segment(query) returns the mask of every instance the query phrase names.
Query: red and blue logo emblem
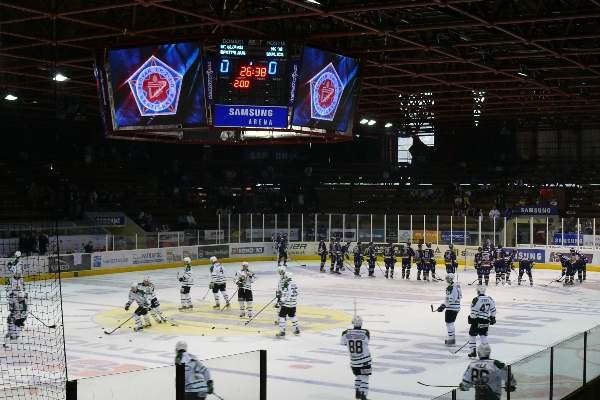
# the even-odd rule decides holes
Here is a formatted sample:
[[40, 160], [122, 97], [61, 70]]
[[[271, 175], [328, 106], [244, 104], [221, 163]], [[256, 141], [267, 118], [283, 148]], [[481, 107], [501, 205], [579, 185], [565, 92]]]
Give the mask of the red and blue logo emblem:
[[345, 87], [332, 63], [330, 63], [310, 79], [311, 118], [315, 119], [331, 121], [334, 119], [341, 97]]
[[140, 68], [131, 75], [127, 81], [129, 85], [141, 116], [148, 116], [171, 115], [176, 114], [177, 110], [183, 76], [161, 60], [154, 56], [152, 56], [144, 62]]

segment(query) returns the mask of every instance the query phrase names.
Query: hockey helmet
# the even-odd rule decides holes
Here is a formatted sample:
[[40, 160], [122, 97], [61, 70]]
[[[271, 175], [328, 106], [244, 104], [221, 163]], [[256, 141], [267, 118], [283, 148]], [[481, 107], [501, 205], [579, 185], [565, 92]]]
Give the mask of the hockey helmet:
[[184, 263], [189, 264], [191, 263], [191, 258], [189, 257], [184, 257], [183, 260]]
[[16, 251], [14, 255], [15, 257], [19, 258], [21, 257], [21, 253], [20, 251]]
[[209, 260], [210, 262], [214, 264], [214, 263], [218, 262], [218, 260], [216, 256], [211, 256]]
[[286, 268], [284, 267], [279, 267], [278, 270], [278, 274], [282, 277], [284, 277], [286, 274]]
[[242, 270], [247, 270], [249, 266], [248, 262], [244, 262], [246, 261], [242, 262], [241, 266], [242, 268]]
[[450, 244], [449, 245], [449, 249], [453, 249], [454, 247], [452, 243]]
[[477, 293], [480, 295], [484, 295], [486, 291], [486, 287], [482, 285], [479, 285], [477, 288]]
[[570, 252], [573, 253], [577, 252], [576, 251], [574, 248], [570, 248]]
[[446, 275], [445, 279], [448, 284], [449, 282], [449, 284], [454, 282], [455, 276], [453, 273], [450, 273]]
[[483, 250], [481, 246], [479, 247], [478, 248], [478, 252], [481, 252]]
[[294, 275], [290, 272], [286, 272], [285, 274], [285, 278], [289, 281], [290, 280], [292, 280], [293, 276]]
[[489, 358], [491, 354], [491, 346], [488, 344], [480, 344], [477, 349], [477, 353], [480, 359], [481, 358], [482, 359]]
[[426, 247], [429, 248], [431, 248], [432, 245], [429, 241], [427, 244], [426, 242]]
[[133, 282], [132, 282], [130, 286], [130, 290], [133, 291], [137, 291], [138, 285], [137, 283]]
[[352, 325], [353, 323], [354, 328], [360, 328], [362, 327], [363, 321], [362, 317], [355, 315], [352, 320]]
[[149, 285], [151, 282], [151, 281], [149, 276], [145, 276], [143, 280], [143, 282], [145, 285]]
[[176, 352], [187, 351], [187, 343], [184, 341], [178, 341], [176, 344], [175, 348]]

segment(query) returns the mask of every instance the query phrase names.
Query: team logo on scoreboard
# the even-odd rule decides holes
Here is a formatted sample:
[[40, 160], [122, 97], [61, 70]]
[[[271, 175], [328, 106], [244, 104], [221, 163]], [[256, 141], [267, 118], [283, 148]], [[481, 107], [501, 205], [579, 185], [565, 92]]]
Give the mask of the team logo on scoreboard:
[[152, 56], [142, 64], [140, 68], [131, 75], [127, 81], [129, 85], [141, 116], [147, 116], [170, 115], [176, 114], [181, 90], [181, 85], [183, 76], [155, 56]]
[[343, 92], [345, 87], [332, 63], [330, 63], [314, 76], [310, 79], [311, 118], [315, 119], [333, 121]]

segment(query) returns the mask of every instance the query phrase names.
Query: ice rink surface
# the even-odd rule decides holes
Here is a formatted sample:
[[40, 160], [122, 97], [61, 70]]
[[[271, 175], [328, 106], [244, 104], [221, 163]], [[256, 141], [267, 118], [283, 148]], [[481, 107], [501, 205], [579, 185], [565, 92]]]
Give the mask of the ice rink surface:
[[[446, 333], [443, 313], [431, 313], [430, 305], [438, 306], [444, 299], [445, 282], [419, 282], [413, 267], [411, 280], [385, 280], [378, 268], [373, 278], [356, 278], [348, 270], [342, 276], [320, 273], [315, 260], [304, 267], [295, 261], [287, 263], [299, 288], [298, 314], [302, 332], [300, 336], [293, 335], [289, 324], [286, 339], [275, 339], [274, 313], [271, 306], [252, 324], [244, 327], [235, 298], [230, 310], [212, 310], [212, 292], [202, 301], [208, 285], [208, 266], [193, 267], [195, 283], [191, 293], [196, 308], [190, 312], [179, 312], [179, 286], [176, 269], [169, 269], [69, 279], [63, 281], [64, 310], [69, 379], [129, 371], [172, 364], [176, 340], [188, 340], [190, 352], [202, 359], [260, 349], [268, 349], [268, 398], [292, 400], [319, 399], [354, 399], [354, 389], [347, 351], [339, 342], [341, 332], [350, 325], [355, 298], [365, 326], [371, 333], [371, 348], [374, 360], [369, 399], [429, 399], [449, 390], [418, 385], [417, 381], [445, 385], [457, 385], [468, 363], [467, 348], [453, 355], [444, 344]], [[562, 339], [600, 324], [600, 274], [589, 272], [586, 284], [567, 288], [558, 283], [542, 287], [561, 273], [551, 270], [534, 270], [535, 286], [516, 286], [516, 273], [512, 273], [513, 286], [489, 286], [488, 293], [498, 302], [497, 324], [490, 328], [489, 337], [493, 352], [492, 357], [509, 363], [542, 349]], [[178, 326], [156, 324], [141, 332], [133, 332], [130, 323], [110, 336], [103, 333], [103, 329], [112, 329], [131, 314], [123, 310], [130, 283], [140, 281], [150, 275], [164, 311]], [[251, 262], [250, 267], [258, 276], [253, 286], [256, 312], [273, 298], [278, 279], [275, 262]], [[229, 373], [220, 381], [215, 377], [215, 391], [240, 384], [259, 372], [256, 359], [243, 361], [243, 357], [220, 366]], [[476, 277], [472, 268], [464, 272], [460, 267], [459, 278], [463, 292], [462, 309], [458, 316], [456, 341], [459, 346], [467, 340], [467, 317], [471, 299], [476, 295], [475, 285], [467, 285]], [[255, 387], [251, 388], [237, 399], [259, 399]], [[240, 264], [224, 264], [227, 275], [232, 278]], [[227, 285], [230, 295], [236, 288], [231, 280]], [[445, 277], [445, 271], [438, 266], [438, 277]], [[128, 383], [136, 386], [134, 376]], [[140, 383], [140, 394], [145, 386]]]

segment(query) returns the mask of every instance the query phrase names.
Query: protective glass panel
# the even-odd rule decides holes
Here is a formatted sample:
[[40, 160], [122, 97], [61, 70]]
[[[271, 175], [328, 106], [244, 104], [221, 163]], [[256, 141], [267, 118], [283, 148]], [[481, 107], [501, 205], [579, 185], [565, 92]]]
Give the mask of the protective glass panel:
[[359, 215], [359, 239], [364, 242], [370, 242], [371, 240], [371, 215], [369, 214], [363, 214]]
[[328, 214], [318, 214], [317, 217], [318, 240], [324, 240], [328, 242], [332, 236], [331, 235], [329, 229], [330, 215]]
[[454, 221], [455, 217], [445, 216], [439, 216], [439, 244], [447, 245], [453, 242], [451, 239], [451, 235], [454, 236], [454, 232], [452, 228]]
[[584, 334], [579, 334], [555, 346], [554, 346], [553, 395], [553, 399], [560, 399], [583, 385], [583, 364]]
[[289, 241], [300, 241], [302, 232], [304, 228], [303, 215], [301, 214], [289, 214], [290, 224], [290, 228], [288, 237]]
[[510, 394], [511, 400], [545, 400], [549, 399], [550, 387], [549, 383], [550, 379], [550, 348], [542, 351], [517, 362], [511, 366], [511, 370], [516, 382], [516, 390]]
[[590, 381], [600, 376], [600, 325], [588, 331], [586, 354], [586, 381]]
[[373, 241], [376, 242], [384, 242], [384, 225], [384, 215], [382, 214], [374, 214], [373, 217]]
[[[276, 224], [275, 223], [276, 215], [274, 214], [265, 214], [264, 217], [264, 227], [265, 227], [264, 231], [265, 241], [273, 241], [275, 237], [275, 228]], [[262, 231], [261, 233], [261, 240], [262, 238]]]
[[346, 214], [345, 219], [345, 229], [346, 240], [355, 242], [358, 238], [357, 223], [357, 215], [355, 214]]
[[220, 357], [203, 361], [204, 365], [210, 370], [211, 376], [214, 382], [214, 393], [224, 399], [231, 400], [260, 400], [260, 351], [253, 352], [243, 353], [230, 356]]
[[338, 238], [341, 240], [343, 236], [343, 218], [342, 214], [331, 214], [331, 230], [330, 235], [334, 237]]

